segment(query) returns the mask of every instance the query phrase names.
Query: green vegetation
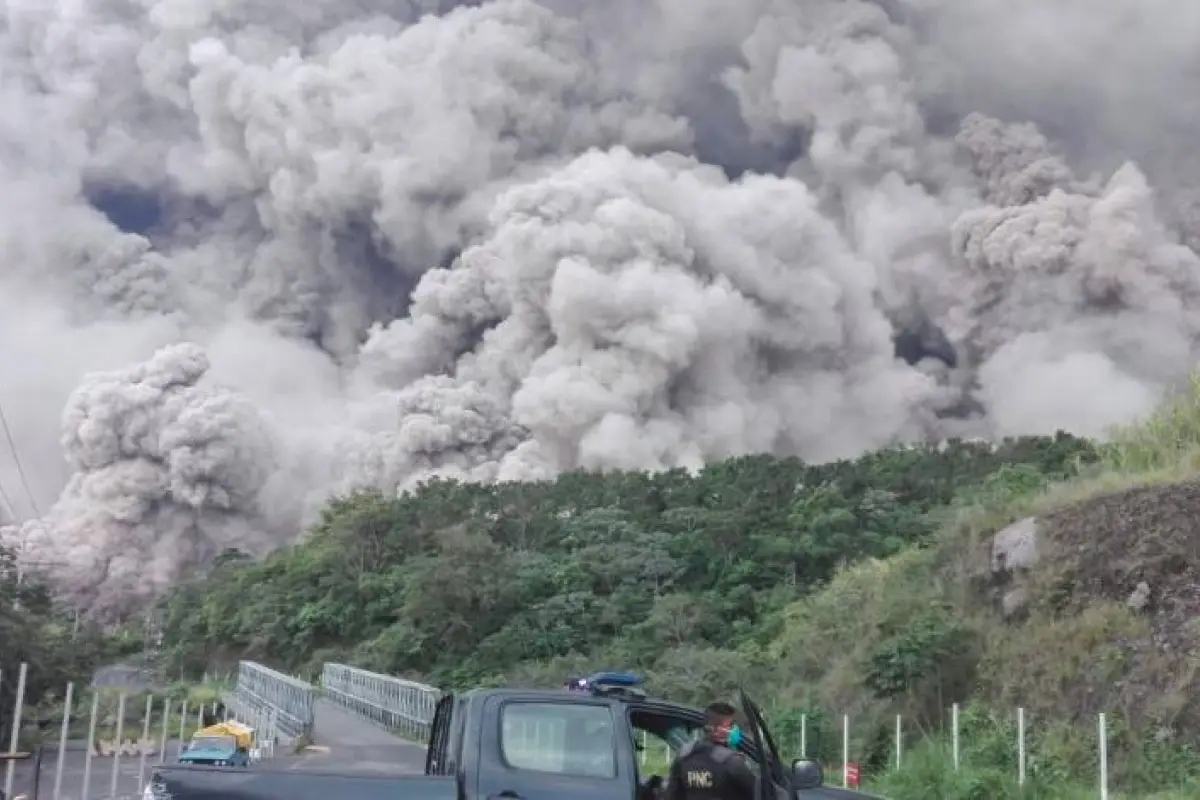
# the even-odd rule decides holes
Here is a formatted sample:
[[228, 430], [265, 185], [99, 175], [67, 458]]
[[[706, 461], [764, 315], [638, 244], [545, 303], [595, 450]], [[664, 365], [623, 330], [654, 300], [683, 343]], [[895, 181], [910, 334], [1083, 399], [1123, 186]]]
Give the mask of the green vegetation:
[[26, 690], [27, 705], [36, 705], [43, 698], [64, 690], [67, 682], [86, 683], [97, 665], [142, 649], [142, 643], [125, 636], [108, 636], [101, 630], [86, 623], [78, 624], [73, 614], [56, 604], [46, 588], [35, 581], [18, 581], [12, 553], [0, 547], [0, 706], [0, 732], [7, 738], [14, 708], [20, 663], [29, 663]]
[[[1080, 735], [1082, 730], [1054, 723], [1031, 740], [1030, 764], [1027, 781], [1023, 789], [1017, 786], [1016, 739], [1015, 721], [969, 708], [961, 717], [961, 770], [952, 770], [952, 748], [944, 736], [929, 736], [904, 757], [902, 770], [882, 771], [870, 787], [890, 798], [941, 798], [952, 800], [1021, 798], [1025, 800], [1091, 800], [1098, 795], [1098, 771], [1094, 740]], [[1186, 749], [1151, 745], [1123, 754], [1124, 763], [1138, 762], [1138, 772], [1111, 779], [1110, 787], [1121, 786], [1125, 791], [1109, 791], [1114, 800], [1193, 800], [1200, 795], [1194, 756]]]
[[766, 665], [765, 650], [784, 630], [788, 605], [828, 582], [843, 563], [893, 556], [928, 540], [938, 526], [939, 510], [1002, 469], [1026, 481], [1067, 477], [1096, 456], [1090, 443], [1065, 436], [1011, 441], [996, 449], [981, 443], [954, 442], [941, 449], [905, 448], [818, 467], [759, 455], [711, 465], [694, 476], [681, 470], [659, 473], [566, 474], [553, 483], [485, 486], [435, 481], [416, 494], [393, 499], [369, 492], [333, 500], [304, 541], [255, 564], [233, 552], [223, 554], [207, 578], [179, 588], [163, 606], [169, 670], [192, 674], [245, 656], [311, 675], [326, 660], [345, 660], [377, 671], [421, 675], [442, 684], [467, 685], [544, 677], [560, 681], [572, 653], [581, 664], [602, 661], [647, 668], [662, 691], [696, 697], [722, 691]]
[[[1193, 599], [1197, 577], [1188, 563], [1196, 548], [1195, 520], [1200, 513], [1200, 386], [1190, 392], [1173, 398], [1148, 422], [1115, 431], [1110, 443], [1097, 449], [1099, 460], [1069, 480], [1035, 485], [1006, 468], [989, 477], [972, 497], [962, 496], [927, 545], [886, 560], [864, 561], [842, 570], [826, 588], [790, 606], [785, 630], [774, 641], [780, 704], [843, 711], [855, 718], [854, 745], [876, 790], [895, 798], [1094, 797], [1098, 788], [1096, 713], [1108, 713], [1111, 784], [1131, 798], [1200, 798], [1200, 751], [1194, 743], [1200, 730], [1199, 685], [1192, 658], [1200, 600]], [[1027, 517], [1037, 519], [1039, 559], [1026, 573], [998, 574], [991, 562], [993, 533]], [[1016, 787], [1016, 707], [1026, 708], [1029, 781], [1021, 793]], [[961, 720], [962, 770], [950, 771], [947, 704], [964, 702]], [[911, 748], [900, 770], [894, 770], [890, 725], [902, 713]], [[822, 756], [834, 762], [840, 730], [824, 725]], [[1005, 613], [1004, 598], [1023, 596], [1020, 613]], [[1149, 604], [1135, 602], [1142, 583], [1149, 591]]]

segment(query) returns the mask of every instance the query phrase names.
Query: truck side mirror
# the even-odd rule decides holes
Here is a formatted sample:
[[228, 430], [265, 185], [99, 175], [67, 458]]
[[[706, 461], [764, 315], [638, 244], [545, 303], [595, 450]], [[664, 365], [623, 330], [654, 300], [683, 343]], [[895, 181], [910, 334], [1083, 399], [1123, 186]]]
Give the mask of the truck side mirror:
[[814, 761], [803, 759], [796, 759], [792, 765], [792, 776], [794, 789], [800, 790], [816, 788], [823, 785], [823, 774], [820, 765]]

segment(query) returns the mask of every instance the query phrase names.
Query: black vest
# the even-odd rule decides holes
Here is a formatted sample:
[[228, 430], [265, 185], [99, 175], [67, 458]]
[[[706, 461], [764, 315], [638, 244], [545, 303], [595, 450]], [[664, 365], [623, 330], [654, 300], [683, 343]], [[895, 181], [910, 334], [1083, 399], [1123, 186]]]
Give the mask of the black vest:
[[739, 757], [731, 748], [703, 740], [687, 744], [679, 753], [675, 776], [680, 783], [681, 793], [687, 800], [725, 800], [741, 796], [735, 786], [731, 785], [729, 770], [730, 762]]

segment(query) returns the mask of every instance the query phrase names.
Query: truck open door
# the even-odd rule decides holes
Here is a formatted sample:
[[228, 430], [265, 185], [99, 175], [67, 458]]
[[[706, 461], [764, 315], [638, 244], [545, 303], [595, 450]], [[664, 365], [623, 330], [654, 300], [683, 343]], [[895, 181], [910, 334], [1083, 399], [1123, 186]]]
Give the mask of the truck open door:
[[749, 733], [753, 743], [762, 760], [756, 800], [778, 800], [780, 796], [777, 786], [784, 790], [783, 798], [796, 798], [796, 788], [792, 784], [790, 770], [785, 769], [777, 748], [759, 708], [746, 694], [743, 690], [739, 690], [739, 699], [750, 728]]
[[[788, 793], [787, 797], [792, 798], [806, 796], [806, 790], [832, 791], [823, 787], [823, 777], [821, 767], [817, 762], [805, 759], [796, 759], [789, 764], [783, 761], [760, 708], [741, 690], [740, 699], [751, 728], [750, 734], [763, 757], [766, 766], [774, 777], [777, 785], [784, 787]], [[759, 800], [777, 800], [770, 792], [770, 787], [766, 786], [764, 781], [760, 781]]]

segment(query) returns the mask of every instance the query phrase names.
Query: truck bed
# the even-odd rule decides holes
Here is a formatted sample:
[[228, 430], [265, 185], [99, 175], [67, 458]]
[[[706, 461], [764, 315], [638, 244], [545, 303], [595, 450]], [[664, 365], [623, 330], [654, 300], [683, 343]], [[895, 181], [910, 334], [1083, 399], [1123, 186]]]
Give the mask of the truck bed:
[[418, 800], [458, 800], [458, 790], [453, 777], [415, 775], [398, 777], [316, 771], [283, 770], [279, 771], [176, 765], [154, 767], [150, 785], [153, 800], [295, 800]]

